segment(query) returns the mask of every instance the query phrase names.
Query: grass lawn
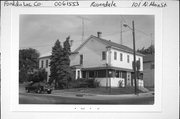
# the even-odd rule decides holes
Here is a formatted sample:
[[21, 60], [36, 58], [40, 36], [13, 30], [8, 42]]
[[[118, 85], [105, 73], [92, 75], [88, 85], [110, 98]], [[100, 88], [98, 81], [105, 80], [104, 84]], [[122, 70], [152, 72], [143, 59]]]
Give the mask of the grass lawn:
[[[65, 89], [59, 90], [55, 90], [51, 93], [64, 93], [68, 92], [79, 93], [84, 93], [93, 94], [108, 95], [106, 94], [110, 95], [114, 95], [127, 94], [134, 94], [134, 89], [133, 87], [119, 88], [110, 88], [112, 89], [108, 88], [104, 88], [103, 87], [99, 88], [81, 88]], [[139, 92], [143, 93], [142, 92], [142, 91], [139, 90]]]
[[[117, 88], [110, 88], [100, 87], [98, 88], [73, 88], [69, 89], [55, 90], [52, 91], [52, 94], [56, 94], [67, 93], [76, 93], [74, 94], [78, 93], [76, 94], [81, 93], [93, 94], [106, 95], [114, 95], [129, 94], [134, 94], [134, 87]], [[19, 87], [19, 92], [21, 93], [25, 93], [25, 84], [20, 84]], [[143, 93], [143, 92], [139, 90], [139, 93]]]

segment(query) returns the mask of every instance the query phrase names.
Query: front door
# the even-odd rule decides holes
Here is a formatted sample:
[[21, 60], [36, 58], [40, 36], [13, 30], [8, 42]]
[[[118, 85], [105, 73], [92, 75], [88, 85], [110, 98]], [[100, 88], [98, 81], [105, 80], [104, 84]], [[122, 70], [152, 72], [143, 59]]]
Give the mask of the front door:
[[131, 86], [131, 73], [129, 72], [127, 72], [127, 86]]

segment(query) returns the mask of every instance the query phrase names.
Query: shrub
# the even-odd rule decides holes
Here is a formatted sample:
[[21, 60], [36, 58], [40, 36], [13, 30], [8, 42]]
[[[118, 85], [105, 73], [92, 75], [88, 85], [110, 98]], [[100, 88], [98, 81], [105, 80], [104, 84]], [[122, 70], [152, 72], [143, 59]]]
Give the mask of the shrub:
[[74, 80], [70, 82], [69, 83], [69, 88], [80, 88], [80, 82], [82, 82], [78, 80]]
[[28, 81], [37, 82], [42, 82], [47, 80], [47, 71], [46, 73], [45, 69], [40, 69], [36, 71], [31, 74], [28, 75]]
[[65, 89], [67, 86], [67, 82], [64, 80], [59, 80], [58, 83], [57, 89]]
[[93, 82], [94, 88], [96, 88], [100, 86], [100, 82], [99, 82], [95, 80], [94, 79], [94, 84]]
[[98, 82], [94, 79], [86, 79], [82, 78], [80, 79], [74, 80], [70, 82], [69, 83], [69, 88], [94, 88], [99, 87], [99, 82]]

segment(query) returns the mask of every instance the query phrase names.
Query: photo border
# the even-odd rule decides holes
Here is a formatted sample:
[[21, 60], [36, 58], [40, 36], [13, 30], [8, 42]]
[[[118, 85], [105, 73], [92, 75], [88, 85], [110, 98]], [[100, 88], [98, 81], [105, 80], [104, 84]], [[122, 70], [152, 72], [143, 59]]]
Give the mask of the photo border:
[[[37, 8], [25, 8], [12, 8], [11, 11], [11, 30], [12, 28], [11, 37], [11, 65], [12, 63], [10, 71], [11, 69], [10, 89], [10, 106], [11, 111], [50, 111], [48, 112], [55, 111], [71, 111], [75, 112], [79, 111], [88, 112], [140, 112], [158, 112], [162, 110], [161, 107], [163, 106], [161, 105], [162, 99], [162, 77], [163, 79], [162, 72], [162, 37], [162, 9], [140, 8], [139, 9], [135, 8], [92, 8]], [[56, 15], [54, 14], [65, 15], [83, 15], [81, 14], [88, 15], [99, 15], [97, 14], [108, 15], [154, 15], [155, 25], [154, 29], [155, 37], [155, 78], [154, 80], [155, 84], [155, 88], [154, 105], [90, 105], [92, 104], [85, 105], [80, 104], [82, 105], [75, 104], [71, 105], [57, 104], [59, 105], [51, 104], [42, 104], [19, 104], [19, 81], [18, 77], [19, 69], [18, 61], [19, 47], [19, 16], [22, 14], [51, 14]]]

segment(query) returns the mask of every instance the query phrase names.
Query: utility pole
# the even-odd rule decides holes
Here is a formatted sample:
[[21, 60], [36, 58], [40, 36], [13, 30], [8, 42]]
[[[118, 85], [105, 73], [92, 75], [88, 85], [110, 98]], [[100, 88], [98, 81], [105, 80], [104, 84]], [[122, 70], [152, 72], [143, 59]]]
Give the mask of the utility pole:
[[136, 68], [136, 54], [135, 41], [135, 34], [134, 21], [132, 21], [132, 28], [133, 42], [133, 48], [134, 62], [134, 67], [133, 65], [134, 69], [134, 74], [135, 88], [135, 94], [137, 94], [137, 78], [136, 80], [137, 75]]
[[135, 89], [135, 94], [137, 94], [137, 86], [138, 88], [137, 83], [137, 74], [136, 67], [137, 69], [136, 55], [135, 41], [135, 34], [134, 21], [132, 21], [132, 28], [130, 27], [126, 24], [124, 24], [124, 27], [127, 27], [132, 30], [133, 40], [133, 53], [134, 61], [133, 65], [134, 75]]
[[122, 41], [122, 21], [121, 19], [120, 26], [120, 44], [122, 45], [123, 44]]
[[81, 16], [82, 20], [82, 44], [84, 40], [84, 18], [82, 17]]

